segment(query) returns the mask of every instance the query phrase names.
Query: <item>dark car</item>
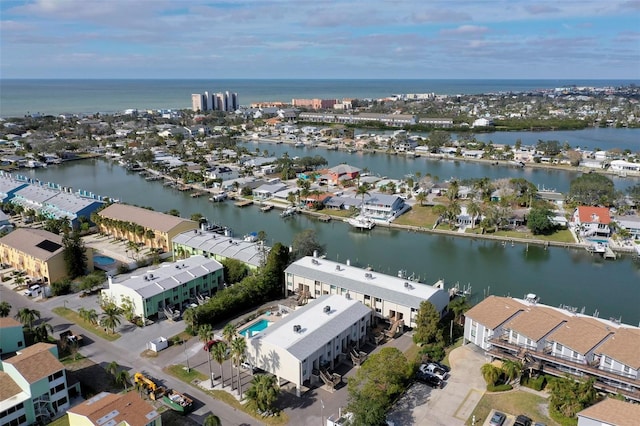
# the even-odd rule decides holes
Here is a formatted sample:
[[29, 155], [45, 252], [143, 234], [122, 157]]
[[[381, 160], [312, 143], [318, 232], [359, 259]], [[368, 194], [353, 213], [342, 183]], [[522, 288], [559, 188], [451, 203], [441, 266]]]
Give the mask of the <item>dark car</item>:
[[430, 386], [436, 388], [442, 388], [443, 386], [443, 381], [439, 378], [436, 376], [420, 371], [419, 370], [416, 374], [416, 380], [417, 380]]
[[506, 419], [506, 415], [505, 414], [501, 412], [495, 411], [493, 415], [490, 420], [489, 425], [492, 426], [502, 426], [504, 423]]
[[532, 419], [524, 415], [518, 415], [514, 423], [514, 426], [531, 426], [532, 424]]

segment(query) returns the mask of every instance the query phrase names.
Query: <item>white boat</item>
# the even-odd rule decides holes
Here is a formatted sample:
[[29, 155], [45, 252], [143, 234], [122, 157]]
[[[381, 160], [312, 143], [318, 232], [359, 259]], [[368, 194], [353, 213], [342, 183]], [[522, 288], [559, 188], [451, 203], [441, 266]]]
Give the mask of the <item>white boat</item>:
[[244, 236], [243, 240], [246, 242], [254, 242], [258, 241], [258, 236], [256, 232], [252, 232], [252, 233], [244, 235]]
[[227, 193], [225, 192], [221, 192], [216, 194], [209, 198], [210, 201], [215, 202], [219, 202], [224, 201], [227, 197]]
[[375, 226], [375, 221], [374, 223], [371, 219], [361, 216], [355, 216], [357, 217], [350, 218], [346, 220], [348, 224], [355, 228], [360, 229], [370, 230], [371, 229]]
[[587, 246], [586, 250], [592, 253], [597, 253], [602, 254], [606, 252], [607, 246], [601, 242], [597, 242], [588, 246]]
[[297, 213], [297, 209], [294, 207], [288, 207], [279, 215], [284, 218], [285, 218], [293, 215]]

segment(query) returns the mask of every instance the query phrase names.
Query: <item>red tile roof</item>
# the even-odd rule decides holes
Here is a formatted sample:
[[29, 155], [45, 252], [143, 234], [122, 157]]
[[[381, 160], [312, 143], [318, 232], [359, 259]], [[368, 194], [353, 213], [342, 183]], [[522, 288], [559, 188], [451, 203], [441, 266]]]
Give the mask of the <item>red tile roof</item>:
[[580, 206], [578, 210], [579, 219], [581, 223], [594, 223], [609, 224], [611, 220], [608, 208], [602, 207]]

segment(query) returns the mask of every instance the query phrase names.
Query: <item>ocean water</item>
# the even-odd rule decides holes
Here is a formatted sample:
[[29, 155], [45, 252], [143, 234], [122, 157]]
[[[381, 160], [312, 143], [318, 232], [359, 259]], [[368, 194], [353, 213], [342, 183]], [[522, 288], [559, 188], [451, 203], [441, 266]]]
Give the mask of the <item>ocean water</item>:
[[516, 92], [573, 85], [603, 87], [636, 84], [640, 81], [610, 80], [391, 80], [368, 79], [356, 80], [282, 80], [260, 79], [190, 80], [100, 79], [69, 80], [43, 79], [0, 79], [0, 117], [19, 117], [29, 114], [92, 113], [112, 113], [131, 108], [144, 109], [182, 109], [191, 107], [191, 93], [231, 91], [238, 93], [240, 104], [245, 105], [261, 101], [277, 101], [290, 102], [294, 98], [316, 98], [331, 99], [354, 98], [379, 98], [402, 93], [472, 94], [506, 91]]

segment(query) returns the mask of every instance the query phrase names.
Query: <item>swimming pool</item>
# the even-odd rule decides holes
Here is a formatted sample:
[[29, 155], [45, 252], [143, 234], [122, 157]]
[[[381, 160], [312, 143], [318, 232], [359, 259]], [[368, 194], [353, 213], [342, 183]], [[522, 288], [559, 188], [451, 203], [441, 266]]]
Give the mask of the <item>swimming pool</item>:
[[99, 266], [103, 266], [101, 267], [113, 265], [116, 261], [116, 260], [108, 256], [100, 255], [94, 255], [93, 258], [94, 265]]
[[587, 240], [590, 242], [595, 243], [609, 244], [608, 243], [608, 239], [589, 238], [588, 238]]
[[261, 319], [261, 320], [255, 323], [250, 326], [239, 331], [239, 334], [244, 336], [246, 337], [250, 337], [261, 331], [262, 331], [268, 327], [271, 323], [271, 322], [265, 319]]

